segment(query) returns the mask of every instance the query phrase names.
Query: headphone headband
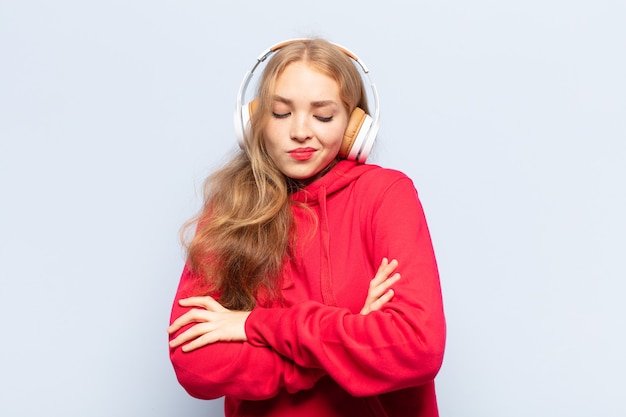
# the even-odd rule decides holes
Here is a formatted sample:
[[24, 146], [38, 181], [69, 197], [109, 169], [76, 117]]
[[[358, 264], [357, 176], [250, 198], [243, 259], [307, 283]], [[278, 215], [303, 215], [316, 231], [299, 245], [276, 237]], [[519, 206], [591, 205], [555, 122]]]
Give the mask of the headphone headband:
[[[235, 114], [235, 129], [239, 146], [243, 149], [245, 145], [245, 138], [249, 133], [249, 124], [250, 116], [248, 106], [244, 104], [245, 97], [248, 86], [253, 77], [256, 70], [266, 59], [280, 49], [293, 43], [310, 40], [305, 38], [294, 38], [276, 44], [265, 50], [258, 56], [254, 65], [246, 73], [240, 85], [237, 96]], [[338, 44], [331, 42], [360, 67], [363, 73], [367, 79], [374, 103], [374, 113], [371, 119], [371, 125], [367, 130], [366, 135], [363, 139], [362, 146], [359, 146], [350, 153], [349, 158], [364, 162], [368, 155], [378, 131], [380, 115], [379, 100], [377, 89], [371, 78], [368, 68], [358, 56], [348, 49]]]

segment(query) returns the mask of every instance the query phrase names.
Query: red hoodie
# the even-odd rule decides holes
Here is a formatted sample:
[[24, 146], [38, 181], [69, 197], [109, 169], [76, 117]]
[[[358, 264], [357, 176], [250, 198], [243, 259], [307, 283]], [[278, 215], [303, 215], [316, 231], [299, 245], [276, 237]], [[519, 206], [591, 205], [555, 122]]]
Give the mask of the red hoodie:
[[[210, 399], [225, 396], [225, 416], [317, 417], [364, 416], [438, 417], [434, 380], [442, 363], [445, 339], [445, 325], [438, 271], [424, 214], [412, 181], [402, 173], [372, 165], [361, 165], [342, 160], [326, 175], [292, 196], [293, 200], [308, 205], [309, 210], [294, 204], [296, 228], [299, 237], [295, 256], [284, 264], [282, 303], [255, 308], [247, 319], [245, 329], [249, 341], [244, 343], [221, 342], [187, 353], [178, 348], [171, 350], [171, 358], [179, 383], [195, 398]], [[374, 276], [383, 257], [399, 260], [398, 270], [402, 277], [394, 287], [395, 297], [380, 310], [364, 315], [359, 314], [367, 294], [369, 282]], [[196, 278], [185, 267], [172, 310], [172, 321], [188, 310], [177, 305], [179, 299], [198, 294], [194, 284]]]

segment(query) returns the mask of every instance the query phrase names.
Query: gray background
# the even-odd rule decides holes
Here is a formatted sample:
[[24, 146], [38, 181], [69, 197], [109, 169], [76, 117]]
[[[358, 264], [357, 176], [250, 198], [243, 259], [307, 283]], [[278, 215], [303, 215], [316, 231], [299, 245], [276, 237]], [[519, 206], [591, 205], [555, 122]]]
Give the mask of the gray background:
[[190, 399], [177, 383], [169, 362], [165, 328], [184, 257], [177, 236], [180, 225], [199, 208], [201, 182], [235, 147], [232, 118], [236, 91], [243, 75], [261, 51], [278, 40], [318, 34], [354, 50], [368, 65], [381, 95], [383, 123], [372, 162], [403, 170], [414, 179], [425, 207], [439, 261], [449, 329], [448, 347], [437, 385], [442, 416], [625, 416], [623, 399], [626, 341], [624, 334], [626, 171], [626, 3], [617, 0], [441, 1], [322, 1], [304, 3], [272, 1], [4, 1], [0, 1], [0, 314], [2, 321], [0, 352], [0, 416], [219, 416], [222, 403]]

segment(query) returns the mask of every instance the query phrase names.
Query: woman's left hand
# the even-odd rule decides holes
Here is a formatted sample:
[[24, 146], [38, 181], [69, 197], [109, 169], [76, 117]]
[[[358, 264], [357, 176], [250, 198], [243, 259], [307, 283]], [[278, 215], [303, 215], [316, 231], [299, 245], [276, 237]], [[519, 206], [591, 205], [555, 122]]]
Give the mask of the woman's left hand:
[[227, 342], [243, 342], [248, 340], [245, 331], [245, 322], [250, 313], [246, 311], [232, 311], [225, 308], [209, 295], [200, 297], [192, 297], [179, 300], [179, 304], [184, 307], [197, 307], [190, 310], [178, 318], [168, 327], [167, 331], [171, 335], [187, 325], [194, 324], [192, 326], [180, 334], [168, 343], [172, 349], [182, 345], [182, 351], [188, 352], [209, 344], [220, 341]]

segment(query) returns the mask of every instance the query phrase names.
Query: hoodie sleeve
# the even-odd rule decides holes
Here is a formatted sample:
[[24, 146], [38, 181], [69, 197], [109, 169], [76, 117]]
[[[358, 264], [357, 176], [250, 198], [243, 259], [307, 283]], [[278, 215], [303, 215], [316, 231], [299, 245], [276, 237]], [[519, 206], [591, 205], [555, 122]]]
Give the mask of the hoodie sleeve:
[[[249, 343], [220, 342], [185, 353], [180, 348], [170, 349], [170, 356], [178, 381], [191, 396], [202, 399], [212, 399], [227, 395], [235, 398], [247, 400], [260, 400], [274, 397], [281, 388], [291, 393], [311, 388], [317, 380], [326, 374], [323, 370], [298, 366], [294, 361], [283, 356], [267, 346], [254, 346]], [[172, 309], [170, 323], [190, 309], [178, 305], [178, 300], [194, 295], [195, 280], [189, 270], [185, 266]], [[183, 328], [177, 334], [170, 336], [171, 340], [187, 328]]]
[[302, 302], [287, 308], [256, 308], [246, 322], [246, 333], [251, 344], [258, 347], [270, 347], [304, 368], [322, 368], [339, 384], [354, 396], [374, 395], [431, 382], [439, 371], [443, 358], [445, 339], [445, 323], [438, 272], [429, 233], [423, 211], [414, 186], [409, 177], [399, 177], [378, 193], [368, 189], [368, 198], [378, 195], [367, 210], [363, 224], [366, 237], [363, 242], [374, 266], [382, 257], [397, 258], [402, 279], [394, 286], [395, 297], [380, 310], [366, 315], [354, 314], [345, 308], [329, 306], [313, 301]]

